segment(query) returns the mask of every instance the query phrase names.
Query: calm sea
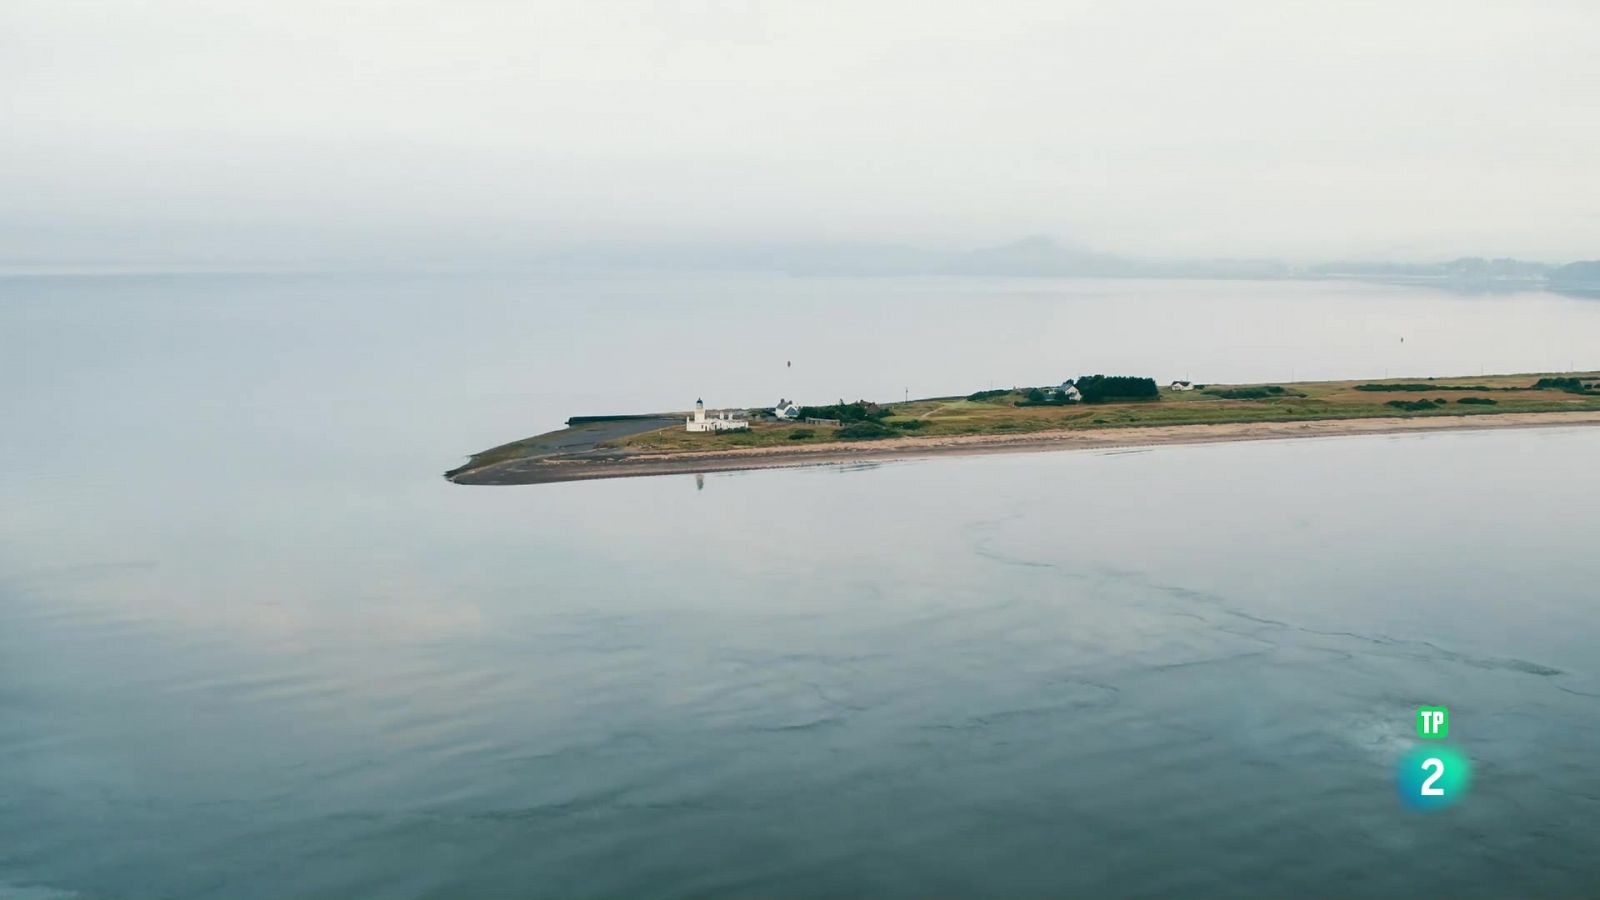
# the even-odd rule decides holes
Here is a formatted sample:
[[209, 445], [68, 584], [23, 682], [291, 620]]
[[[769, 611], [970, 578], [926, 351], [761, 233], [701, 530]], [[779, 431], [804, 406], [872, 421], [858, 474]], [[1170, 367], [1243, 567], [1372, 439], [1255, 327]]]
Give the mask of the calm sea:
[[[557, 426], [566, 415], [721, 405], [947, 394], [1103, 372], [1223, 382], [1600, 368], [1600, 303], [1537, 293], [1468, 296], [1359, 284], [724, 278], [382, 278], [345, 276], [3, 278], [0, 291], [0, 898], [1079, 896], [1579, 896], [1600, 894], [1600, 544], [1600, 430], [1552, 429], [1006, 456], [511, 488], [461, 488], [439, 477], [471, 451]], [[1449, 809], [1422, 814], [1399, 802], [1393, 780], [1419, 704], [1451, 708], [1451, 742], [1475, 763], [1471, 791]]]

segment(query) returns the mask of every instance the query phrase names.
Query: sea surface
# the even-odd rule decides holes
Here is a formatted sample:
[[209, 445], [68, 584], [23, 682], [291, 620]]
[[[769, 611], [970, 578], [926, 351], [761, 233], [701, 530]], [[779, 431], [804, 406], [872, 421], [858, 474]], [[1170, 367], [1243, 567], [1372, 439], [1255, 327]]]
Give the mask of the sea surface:
[[[732, 405], [949, 394], [1105, 372], [1216, 382], [1600, 369], [1600, 302], [1539, 293], [1459, 295], [1412, 287], [1322, 283], [636, 276], [385, 277], [347, 275], [0, 278], [0, 898], [1283, 896], [1596, 896], [1600, 888], [1600, 429], [1560, 428], [978, 457], [505, 488], [456, 487], [440, 476], [475, 449], [556, 427], [568, 415]], [[1473, 760], [1471, 789], [1446, 810], [1414, 812], [1394, 789], [1418, 705], [1450, 707], [1450, 743]]]

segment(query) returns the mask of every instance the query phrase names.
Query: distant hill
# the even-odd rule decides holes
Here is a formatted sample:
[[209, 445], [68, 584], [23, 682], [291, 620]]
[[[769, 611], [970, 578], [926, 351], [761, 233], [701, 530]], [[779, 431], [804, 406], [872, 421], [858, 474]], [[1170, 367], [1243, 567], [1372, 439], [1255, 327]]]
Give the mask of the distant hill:
[[854, 242], [754, 242], [742, 244], [595, 244], [572, 247], [543, 256], [541, 264], [600, 269], [624, 266], [646, 269], [723, 269], [780, 271], [800, 275], [847, 276], [937, 276], [941, 275], [1035, 277], [1240, 279], [1337, 279], [1428, 284], [1448, 290], [1476, 292], [1547, 288], [1571, 293], [1600, 294], [1600, 260], [1577, 262], [1560, 266], [1514, 258], [1464, 257], [1437, 262], [1342, 261], [1292, 265], [1276, 259], [1205, 259], [1153, 260], [1108, 254], [1041, 234], [1006, 243], [972, 250], [945, 250], [886, 243]]
[[[1513, 287], [1543, 284], [1554, 268], [1548, 264], [1511, 258], [1462, 257], [1442, 262], [1406, 263], [1348, 261], [1295, 267], [1276, 259], [1222, 259], [1148, 260], [1105, 254], [1039, 234], [1001, 245], [952, 254], [920, 253], [897, 247], [893, 253], [882, 253], [889, 248], [866, 248], [830, 261], [845, 263], [836, 267], [863, 272], [1038, 277], [1278, 279], [1283, 278], [1340, 278], [1387, 281], [1420, 281], [1468, 289], [1501, 286]], [[1579, 273], [1572, 277], [1600, 285], [1600, 275]]]
[[1243, 278], [1281, 278], [1290, 275], [1289, 267], [1279, 260], [1224, 259], [1210, 260], [1158, 261], [1134, 259], [1095, 252], [1081, 247], [1065, 244], [1046, 236], [1033, 236], [1012, 243], [966, 252], [950, 261], [946, 270], [956, 274], [1079, 277]]
[[1361, 262], [1351, 261], [1317, 264], [1306, 268], [1306, 274], [1325, 277], [1401, 278], [1419, 278], [1469, 281], [1474, 280], [1537, 280], [1546, 277], [1553, 267], [1547, 264], [1509, 258], [1462, 257], [1444, 262], [1418, 263]]
[[1586, 293], [1600, 293], [1600, 260], [1590, 260], [1570, 263], [1556, 268], [1548, 273], [1548, 283], [1555, 289]]
[[958, 255], [948, 263], [949, 270], [958, 274], [993, 275], [1113, 276], [1135, 274], [1138, 264], [1117, 257], [1063, 244], [1047, 236], [1032, 236], [1018, 241], [994, 247], [975, 250]]

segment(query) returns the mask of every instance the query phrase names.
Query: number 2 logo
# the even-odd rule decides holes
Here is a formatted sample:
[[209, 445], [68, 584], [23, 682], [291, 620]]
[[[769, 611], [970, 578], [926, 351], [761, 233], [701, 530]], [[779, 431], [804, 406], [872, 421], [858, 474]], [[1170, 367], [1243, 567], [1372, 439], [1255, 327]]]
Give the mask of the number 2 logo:
[[1442, 788], [1434, 787], [1434, 783], [1444, 775], [1444, 763], [1438, 758], [1427, 758], [1421, 765], [1421, 769], [1433, 771], [1431, 775], [1422, 782], [1420, 792], [1421, 796], [1442, 796], [1446, 793]]
[[1445, 809], [1461, 801], [1468, 794], [1473, 767], [1470, 757], [1456, 748], [1445, 744], [1414, 747], [1397, 760], [1394, 771], [1399, 799], [1412, 808], [1424, 811]]

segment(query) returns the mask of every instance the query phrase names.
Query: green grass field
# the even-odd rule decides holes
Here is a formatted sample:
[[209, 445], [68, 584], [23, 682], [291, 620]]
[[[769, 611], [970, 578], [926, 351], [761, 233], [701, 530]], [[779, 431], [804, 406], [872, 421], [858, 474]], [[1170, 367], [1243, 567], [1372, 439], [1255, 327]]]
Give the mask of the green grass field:
[[[1270, 385], [1209, 385], [1203, 390], [1180, 392], [1163, 388], [1157, 401], [1017, 407], [1023, 393], [1016, 391], [979, 401], [956, 398], [925, 399], [891, 404], [893, 414], [882, 422], [898, 435], [927, 436], [1022, 433], [1039, 431], [1140, 426], [1393, 417], [1422, 417], [1581, 410], [1600, 410], [1600, 393], [1580, 394], [1548, 389], [1530, 389], [1541, 374], [1430, 379], [1390, 379], [1281, 383], [1284, 392], [1259, 399], [1225, 399], [1216, 392], [1264, 388]], [[660, 452], [743, 447], [800, 446], [837, 440], [837, 428], [757, 420], [748, 431], [714, 434], [690, 434], [675, 426], [607, 442], [607, 446], [639, 452]], [[1362, 384], [1426, 385], [1428, 389], [1373, 392], [1356, 390]], [[1421, 400], [1444, 401], [1434, 409], [1397, 409], [1389, 403], [1414, 404]], [[924, 423], [915, 430], [900, 431], [895, 425], [915, 419]], [[1460, 403], [1463, 398], [1484, 398], [1495, 403]], [[1492, 390], [1472, 391], [1462, 387], [1484, 387]]]

